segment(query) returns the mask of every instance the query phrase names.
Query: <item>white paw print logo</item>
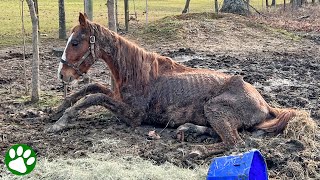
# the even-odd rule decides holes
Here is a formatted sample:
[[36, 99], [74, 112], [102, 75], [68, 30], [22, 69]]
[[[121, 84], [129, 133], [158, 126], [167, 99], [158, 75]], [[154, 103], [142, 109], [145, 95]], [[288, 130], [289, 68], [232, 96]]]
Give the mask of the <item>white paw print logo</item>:
[[22, 175], [29, 174], [34, 168], [36, 164], [36, 155], [32, 148], [29, 147], [29, 146], [22, 144], [19, 144], [12, 146], [7, 153], [5, 158], [5, 162], [8, 169], [10, 171], [14, 174], [18, 175]]

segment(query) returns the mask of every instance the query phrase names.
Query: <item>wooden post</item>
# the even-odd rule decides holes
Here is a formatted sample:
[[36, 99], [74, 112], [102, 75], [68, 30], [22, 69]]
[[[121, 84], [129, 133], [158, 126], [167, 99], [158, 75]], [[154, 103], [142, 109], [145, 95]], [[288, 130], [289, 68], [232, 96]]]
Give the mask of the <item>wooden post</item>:
[[285, 12], [286, 10], [286, 0], [284, 0], [284, 6], [283, 4], [284, 10]]
[[65, 0], [59, 0], [59, 39], [66, 39], [66, 29], [65, 16], [64, 1]]
[[24, 0], [21, 0], [22, 9], [21, 10], [22, 29], [23, 45], [23, 62], [24, 78], [25, 94], [26, 96], [28, 93], [28, 88], [27, 79], [26, 62], [25, 53], [26, 55], [26, 41], [25, 34], [24, 17]]
[[271, 6], [276, 7], [276, 0], [272, 0], [272, 2]]
[[87, 15], [89, 20], [92, 21], [93, 19], [93, 0], [84, 0], [84, 11]]
[[115, 0], [115, 14], [116, 20], [116, 24], [117, 30], [119, 28], [118, 15], [118, 0]]
[[146, 7], [145, 11], [146, 15], [146, 28], [148, 25], [148, 0], [146, 0]]
[[35, 8], [35, 6], [33, 0], [27, 0], [28, 5], [32, 22], [32, 35], [33, 51], [32, 70], [32, 87], [31, 98], [31, 102], [38, 102], [39, 100], [40, 83], [39, 82], [39, 47], [38, 42], [39, 44], [38, 29], [38, 19], [36, 15]]
[[[107, 0], [107, 7], [108, 11], [107, 15], [108, 17], [108, 28], [113, 31], [116, 32], [117, 32], [116, 16], [115, 13], [115, 0]], [[111, 87], [113, 91], [115, 88], [115, 83], [113, 78], [111, 75]]]
[[248, 0], [246, 1], [247, 9], [247, 15], [250, 15], [250, 7], [249, 4], [250, 6], [250, 1]]
[[107, 4], [108, 14], [107, 13], [108, 19], [108, 28], [113, 31], [116, 32], [117, 32], [116, 22], [115, 11], [115, 5], [114, 0], [107, 0]]
[[266, 9], [268, 10], [269, 7], [268, 0], [266, 0]]
[[219, 9], [218, 4], [218, 0], [215, 0], [215, 13], [218, 14]]
[[125, 14], [125, 28], [127, 32], [129, 28], [129, 5], [128, 0], [124, 0], [124, 4]]

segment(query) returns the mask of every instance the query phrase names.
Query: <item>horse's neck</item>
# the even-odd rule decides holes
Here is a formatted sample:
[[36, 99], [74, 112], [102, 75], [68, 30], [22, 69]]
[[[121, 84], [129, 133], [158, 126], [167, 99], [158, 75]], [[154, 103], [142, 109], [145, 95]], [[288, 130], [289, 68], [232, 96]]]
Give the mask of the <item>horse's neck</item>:
[[[133, 88], [143, 88], [153, 79], [157, 77], [157, 68], [158, 68], [154, 62], [155, 62], [157, 55], [146, 51], [142, 49], [131, 43], [125, 39], [115, 34], [113, 36], [114, 40], [110, 40], [113, 44], [110, 43], [102, 44], [102, 49], [106, 49], [108, 50], [113, 49], [113, 53], [106, 53], [102, 55], [102, 59], [107, 63], [112, 73], [117, 84], [120, 88], [125, 85], [130, 86]], [[111, 46], [113, 47], [106, 47]]]
[[[122, 37], [116, 34], [112, 34], [113, 40], [108, 39], [114, 44], [106, 43], [104, 49], [113, 49], [114, 51], [111, 55], [107, 55], [103, 58], [108, 65], [113, 75], [119, 90], [124, 86], [129, 87], [136, 90], [144, 90], [149, 84], [153, 80], [157, 78], [161, 74], [168, 73], [175, 71], [183, 71], [186, 67], [176, 63], [169, 58], [153, 53], [146, 51]], [[111, 46], [113, 47], [106, 47]]]

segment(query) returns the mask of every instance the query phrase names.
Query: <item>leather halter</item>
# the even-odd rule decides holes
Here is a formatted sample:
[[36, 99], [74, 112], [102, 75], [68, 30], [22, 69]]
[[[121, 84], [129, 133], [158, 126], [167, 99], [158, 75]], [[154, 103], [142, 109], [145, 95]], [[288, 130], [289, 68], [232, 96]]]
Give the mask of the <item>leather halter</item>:
[[[89, 62], [90, 67], [97, 59], [94, 51], [94, 47], [96, 40], [95, 36], [93, 35], [91, 35], [89, 41], [90, 45], [87, 51], [77, 63], [73, 64], [69, 63], [68, 61], [61, 58], [60, 61], [62, 63], [72, 68], [76, 71], [79, 76], [82, 76], [84, 73], [80, 71], [80, 67], [82, 63], [84, 63], [91, 53], [93, 60]], [[92, 34], [94, 34], [93, 32]]]

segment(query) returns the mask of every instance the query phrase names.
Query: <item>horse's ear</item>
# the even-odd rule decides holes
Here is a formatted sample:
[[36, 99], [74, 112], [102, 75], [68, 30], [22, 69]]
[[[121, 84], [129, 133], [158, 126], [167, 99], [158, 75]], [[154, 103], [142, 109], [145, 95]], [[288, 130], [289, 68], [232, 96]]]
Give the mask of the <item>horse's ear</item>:
[[86, 15], [85, 15], [80, 12], [79, 15], [79, 21], [80, 25], [81, 25], [85, 27], [86, 27], [88, 22], [87, 23], [87, 19]]

